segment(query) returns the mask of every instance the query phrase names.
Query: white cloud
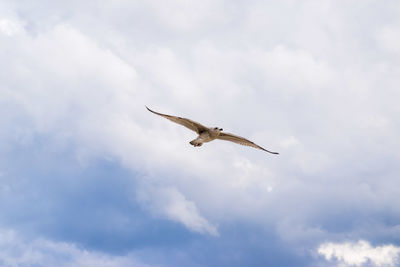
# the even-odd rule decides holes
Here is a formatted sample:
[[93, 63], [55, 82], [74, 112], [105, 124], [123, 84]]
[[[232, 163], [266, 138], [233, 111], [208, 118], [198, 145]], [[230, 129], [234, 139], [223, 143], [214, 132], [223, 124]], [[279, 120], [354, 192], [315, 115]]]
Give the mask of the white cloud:
[[365, 266], [370, 264], [374, 266], [397, 266], [400, 262], [399, 263], [400, 251], [400, 247], [391, 244], [389, 245], [375, 246], [374, 248], [368, 241], [361, 240], [357, 242], [331, 243], [325, 243], [321, 244], [318, 248], [318, 253], [324, 256], [326, 260], [331, 261], [336, 258], [338, 262], [347, 266]]
[[380, 31], [377, 37], [377, 39], [383, 50], [395, 55], [400, 56], [400, 38], [399, 36], [400, 32], [400, 28], [388, 27], [386, 27]]
[[[78, 144], [76, 155], [84, 162], [86, 157], [101, 155], [117, 157], [125, 165], [134, 170], [140, 161], [142, 170], [155, 173], [156, 178], [164, 172], [179, 168], [190, 176], [194, 170], [198, 173], [190, 184], [184, 177], [161, 178], [180, 189], [173, 194], [168, 194], [159, 190], [152, 191], [154, 198], [163, 198], [167, 195], [171, 201], [169, 206], [162, 209], [167, 218], [181, 222], [191, 230], [216, 235], [217, 229], [201, 216], [196, 205], [205, 205], [215, 210], [206, 209], [207, 213], [221, 214], [213, 204], [212, 198], [206, 199], [199, 194], [195, 195], [193, 201], [187, 201], [181, 189], [192, 195], [195, 184], [203, 184], [201, 191], [206, 192], [215, 186], [214, 177], [219, 172], [222, 181], [228, 182], [234, 194], [246, 187], [248, 191], [258, 186], [263, 192], [271, 192], [271, 184], [263, 178], [272, 173], [268, 168], [256, 166], [248, 161], [242, 165], [244, 158], [235, 158], [233, 154], [224, 156], [232, 159], [229, 169], [218, 161], [208, 160], [216, 153], [224, 155], [220, 148], [213, 150], [196, 150], [195, 154], [188, 143], [193, 134], [180, 127], [161, 120], [147, 111], [144, 106], [155, 92], [165, 97], [164, 101], [173, 102], [172, 98], [185, 102], [196, 96], [211, 97], [192, 85], [194, 81], [172, 50], [161, 49], [154, 55], [146, 54], [138, 54], [132, 65], [96, 42], [69, 24], [59, 24], [33, 37], [25, 32], [16, 43], [5, 43], [7, 50], [17, 52], [23, 63], [10, 65], [0, 97], [20, 116], [25, 118], [30, 124], [17, 125], [11, 115], [1, 119], [8, 120], [9, 129], [7, 138], [32, 143], [34, 134], [50, 135], [59, 145], [71, 141]], [[139, 67], [140, 71], [150, 71], [152, 82], [159, 84], [167, 84], [172, 90], [154, 88], [142, 79], [134, 67], [134, 62], [140, 62]], [[247, 200], [257, 203], [257, 196], [252, 197]], [[229, 175], [231, 168], [237, 171], [233, 175]], [[225, 182], [221, 182], [217, 187], [223, 187]], [[220, 195], [214, 195], [215, 200], [220, 199]], [[204, 187], [203, 179], [208, 181]], [[223, 207], [229, 202], [222, 202]], [[175, 113], [177, 109], [169, 109]]]
[[0, 18], [0, 33], [4, 34], [8, 36], [11, 36], [17, 34], [20, 30], [21, 32], [21, 27], [19, 23], [16, 21], [10, 19], [4, 18]]
[[132, 266], [149, 266], [136, 259], [133, 255], [121, 256], [112, 256], [97, 252], [93, 252], [82, 249], [71, 243], [60, 242], [56, 242], [41, 238], [37, 238], [33, 240], [29, 240], [23, 237], [18, 233], [12, 230], [0, 229], [0, 266], [14, 267], [23, 266], [38, 266], [49, 267], [54, 266], [71, 267], [69, 266], [90, 267], [94, 266], [105, 267]]
[[139, 201], [143, 202], [148, 207], [150, 211], [156, 215], [160, 215], [183, 224], [190, 230], [201, 233], [207, 233], [214, 236], [218, 236], [217, 228], [211, 224], [203, 217], [202, 217], [197, 208], [195, 203], [186, 199], [184, 195], [175, 188], [171, 187], [164, 188], [149, 188], [139, 191], [138, 194]]
[[148, 8], [153, 12], [156, 19], [160, 20], [162, 25], [167, 25], [171, 29], [178, 31], [188, 32], [186, 31], [202, 28], [206, 25], [210, 26], [214, 23], [217, 23], [224, 19], [224, 15], [215, 16], [215, 10], [223, 8], [222, 1], [213, 1], [207, 0], [200, 3], [198, 1], [188, 0], [182, 1], [171, 0], [162, 2], [156, 1], [148, 1], [145, 5], [149, 4]]
[[[113, 157], [129, 168], [150, 177], [150, 189], [144, 191], [144, 205], [160, 216], [179, 222], [192, 231], [218, 235], [216, 224], [236, 220], [265, 225], [286, 223], [292, 230], [286, 240], [306, 240], [307, 236], [320, 237], [331, 232], [326, 222], [338, 217], [344, 206], [354, 211], [347, 220], [352, 221], [358, 216], [398, 213], [399, 186], [396, 167], [389, 162], [397, 161], [400, 145], [398, 140], [399, 94], [399, 71], [397, 57], [392, 58], [391, 53], [398, 53], [398, 27], [394, 19], [389, 26], [382, 18], [392, 19], [397, 16], [370, 15], [384, 9], [386, 5], [369, 6], [373, 1], [354, 1], [350, 7], [345, 1], [292, 1], [276, 2], [254, 1], [242, 4], [237, 1], [172, 1], [158, 4], [129, 1], [112, 1], [104, 7], [100, 5], [50, 2], [45, 4], [48, 9], [37, 8], [27, 2], [15, 9], [21, 20], [2, 19], [0, 25], [0, 59], [5, 63], [1, 70], [0, 100], [1, 144], [34, 142], [34, 135], [43, 135], [58, 144], [70, 140], [81, 162], [90, 157]], [[194, 150], [188, 143], [195, 134], [145, 111], [145, 103], [158, 111], [184, 116], [243, 135], [268, 148], [282, 152], [277, 158], [256, 150], [218, 141]], [[309, 229], [308, 224], [321, 225], [318, 231], [304, 231], [304, 237], [293, 223]], [[376, 53], [377, 32], [378, 44], [390, 55]], [[24, 32], [19, 25], [27, 25]]]

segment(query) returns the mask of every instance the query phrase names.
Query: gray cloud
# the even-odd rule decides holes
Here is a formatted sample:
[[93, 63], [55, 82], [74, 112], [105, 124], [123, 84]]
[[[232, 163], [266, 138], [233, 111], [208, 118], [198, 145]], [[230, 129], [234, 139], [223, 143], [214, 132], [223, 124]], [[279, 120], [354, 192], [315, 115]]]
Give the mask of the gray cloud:
[[[272, 225], [282, 240], [298, 250], [313, 248], [325, 240], [339, 240], [346, 237], [398, 243], [397, 230], [399, 190], [397, 175], [400, 144], [397, 137], [399, 131], [398, 116], [399, 51], [396, 47], [400, 25], [398, 18], [399, 6], [394, 0], [384, 4], [374, 1], [360, 3], [340, 1], [285, 1], [273, 4], [259, 1], [249, 3], [214, 1], [204, 3], [172, 1], [164, 2], [119, 1], [102, 7], [90, 2], [84, 4], [46, 2], [46, 10], [32, 3], [18, 4], [2, 3], [0, 15], [0, 58], [8, 64], [1, 69], [0, 102], [0, 122], [7, 126], [0, 132], [3, 151], [13, 152], [13, 144], [35, 144], [37, 136], [47, 136], [58, 150], [67, 149], [72, 142], [75, 157], [82, 163], [96, 157], [110, 157], [133, 172], [145, 173], [147, 178], [134, 192], [159, 201], [141, 203], [146, 207], [196, 232], [215, 233], [215, 226], [236, 220], [263, 226]], [[190, 132], [152, 116], [144, 108], [145, 104], [163, 112], [184, 116], [246, 136], [266, 147], [282, 152], [277, 159], [259, 152], [225, 143], [213, 143], [195, 151], [187, 143], [192, 137]], [[165, 195], [172, 187], [174, 199], [181, 199], [197, 223], [191, 224], [182, 215], [170, 211]]]
[[61, 242], [55, 242], [44, 239], [27, 240], [20, 236], [16, 231], [1, 229], [0, 234], [1, 239], [0, 244], [1, 251], [0, 254], [0, 264], [3, 266], [8, 266], [12, 267], [17, 266], [52, 266], [56, 265], [61, 266], [100, 266], [104, 267], [121, 266], [149, 266], [142, 263], [132, 255], [122, 257], [114, 256], [114, 257], [101, 253], [84, 250], [79, 248], [73, 244]]

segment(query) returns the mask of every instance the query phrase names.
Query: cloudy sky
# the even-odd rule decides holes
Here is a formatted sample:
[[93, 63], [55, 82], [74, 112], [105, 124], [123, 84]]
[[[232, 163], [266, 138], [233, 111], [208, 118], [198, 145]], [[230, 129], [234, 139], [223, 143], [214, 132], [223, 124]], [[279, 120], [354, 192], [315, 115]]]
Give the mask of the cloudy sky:
[[[303, 266], [397, 266], [400, 262], [400, 90], [400, 3], [396, 0], [337, 0], [230, 1], [224, 0], [114, 1], [17, 1], [1, 0], [0, 5], [0, 202], [0, 266]], [[196, 134], [146, 111], [145, 105], [164, 113], [186, 117], [244, 136], [271, 150], [280, 152], [280, 156], [218, 140], [196, 149], [188, 144]]]

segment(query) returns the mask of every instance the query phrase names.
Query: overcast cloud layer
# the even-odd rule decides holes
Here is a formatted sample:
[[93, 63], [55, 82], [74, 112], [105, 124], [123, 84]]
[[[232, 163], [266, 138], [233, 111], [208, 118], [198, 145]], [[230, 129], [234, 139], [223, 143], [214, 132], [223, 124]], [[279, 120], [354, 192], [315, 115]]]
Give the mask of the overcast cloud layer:
[[[0, 6], [0, 132], [0, 266], [11, 266], [149, 266], [395, 266], [400, 264], [400, 122], [400, 3], [396, 1], [331, 1], [327, 0], [243, 1], [16, 1], [2, 0]], [[182, 116], [244, 136], [271, 150], [280, 152], [279, 157], [219, 140], [195, 149], [188, 143], [196, 134], [148, 112], [145, 105], [164, 113]]]

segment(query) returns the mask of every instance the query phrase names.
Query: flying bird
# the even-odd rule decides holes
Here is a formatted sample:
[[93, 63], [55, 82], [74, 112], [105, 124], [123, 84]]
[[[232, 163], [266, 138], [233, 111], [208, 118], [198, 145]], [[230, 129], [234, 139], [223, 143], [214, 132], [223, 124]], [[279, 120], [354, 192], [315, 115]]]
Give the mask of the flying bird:
[[195, 147], [200, 147], [203, 143], [208, 142], [217, 139], [229, 141], [242, 145], [253, 147], [267, 152], [273, 154], [279, 154], [278, 152], [274, 152], [267, 150], [251, 141], [239, 136], [229, 133], [225, 133], [222, 128], [216, 127], [206, 127], [199, 123], [189, 119], [175, 116], [168, 115], [156, 112], [152, 110], [146, 106], [149, 111], [155, 114], [165, 118], [169, 120], [184, 126], [189, 129], [196, 132], [198, 135], [198, 137], [189, 143]]

